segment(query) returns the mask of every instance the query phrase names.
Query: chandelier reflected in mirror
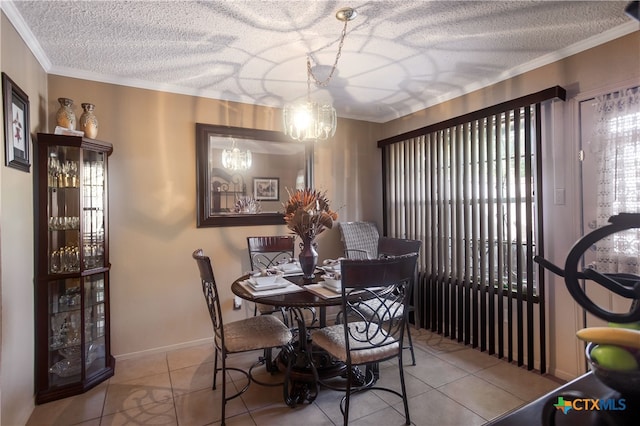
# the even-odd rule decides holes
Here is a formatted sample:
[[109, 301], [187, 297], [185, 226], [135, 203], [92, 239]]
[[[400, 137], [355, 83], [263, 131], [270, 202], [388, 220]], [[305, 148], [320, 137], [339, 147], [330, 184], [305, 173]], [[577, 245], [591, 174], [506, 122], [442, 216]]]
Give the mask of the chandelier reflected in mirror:
[[310, 57], [307, 56], [306, 66], [307, 70], [307, 96], [305, 101], [286, 105], [283, 111], [283, 117], [284, 133], [296, 141], [311, 141], [325, 140], [333, 136], [337, 126], [337, 116], [336, 111], [332, 104], [315, 102], [311, 100], [311, 81], [312, 77], [317, 86], [326, 87], [332, 78], [336, 70], [338, 61], [340, 57], [346, 34], [348, 21], [352, 20], [358, 15], [354, 8], [342, 8], [336, 14], [336, 18], [345, 23], [341, 34], [337, 54], [331, 70], [326, 79], [320, 81], [313, 72]]
[[236, 141], [232, 137], [232, 144], [231, 149], [224, 149], [222, 152], [222, 158], [221, 158], [223, 167], [227, 169], [237, 171], [246, 170], [250, 168], [252, 163], [252, 156], [250, 150], [241, 151], [236, 145]]

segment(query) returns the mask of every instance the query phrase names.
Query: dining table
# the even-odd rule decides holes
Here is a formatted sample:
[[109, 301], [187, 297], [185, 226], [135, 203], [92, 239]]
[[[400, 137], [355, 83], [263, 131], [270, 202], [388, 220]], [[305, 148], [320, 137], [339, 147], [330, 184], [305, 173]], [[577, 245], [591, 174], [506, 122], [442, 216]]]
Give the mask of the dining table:
[[[325, 285], [322, 277], [326, 270], [318, 268], [313, 278], [305, 278], [296, 270], [286, 273], [276, 281], [280, 284], [257, 289], [252, 284], [252, 273], [245, 274], [235, 279], [231, 286], [233, 294], [248, 301], [284, 309], [295, 324], [289, 324], [294, 334], [294, 339], [279, 352], [275, 359], [276, 366], [285, 373], [283, 392], [285, 403], [292, 407], [305, 402], [313, 403], [319, 392], [320, 386], [319, 381], [339, 377], [346, 377], [346, 364], [332, 357], [323, 350], [313, 345], [311, 331], [315, 328], [325, 327], [327, 323], [327, 308], [342, 306], [342, 290]], [[373, 384], [362, 370], [355, 371], [357, 385]]]

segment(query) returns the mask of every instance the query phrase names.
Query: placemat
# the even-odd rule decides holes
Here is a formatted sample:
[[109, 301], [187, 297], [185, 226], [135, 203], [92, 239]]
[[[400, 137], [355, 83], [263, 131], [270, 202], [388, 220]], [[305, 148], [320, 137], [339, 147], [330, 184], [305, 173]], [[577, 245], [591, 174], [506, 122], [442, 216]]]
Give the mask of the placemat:
[[337, 298], [341, 297], [341, 292], [336, 292], [325, 287], [321, 284], [316, 284], [304, 285], [304, 289], [315, 294], [316, 295], [324, 299], [328, 299]]

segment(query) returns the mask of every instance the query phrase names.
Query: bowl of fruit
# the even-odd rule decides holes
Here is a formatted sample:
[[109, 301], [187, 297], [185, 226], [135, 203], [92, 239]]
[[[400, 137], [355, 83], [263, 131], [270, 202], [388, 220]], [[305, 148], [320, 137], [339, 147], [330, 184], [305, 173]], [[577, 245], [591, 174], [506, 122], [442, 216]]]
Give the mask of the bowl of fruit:
[[580, 339], [588, 342], [585, 353], [593, 374], [605, 385], [615, 390], [625, 397], [640, 398], [640, 330], [633, 329], [633, 325], [610, 324], [610, 327], [591, 327], [580, 330], [577, 334]]

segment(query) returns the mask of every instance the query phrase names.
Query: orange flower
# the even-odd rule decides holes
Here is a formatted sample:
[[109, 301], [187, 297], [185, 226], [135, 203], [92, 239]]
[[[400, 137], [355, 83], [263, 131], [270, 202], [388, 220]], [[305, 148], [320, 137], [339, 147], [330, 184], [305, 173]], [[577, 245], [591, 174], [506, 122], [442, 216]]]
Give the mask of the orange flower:
[[329, 203], [325, 192], [322, 192], [308, 188], [301, 190], [296, 190], [293, 194], [287, 190], [290, 199], [283, 205], [285, 209], [285, 214], [284, 218], [288, 228], [303, 239], [313, 239], [326, 229], [331, 229], [335, 220], [339, 217], [336, 212], [330, 210]]

